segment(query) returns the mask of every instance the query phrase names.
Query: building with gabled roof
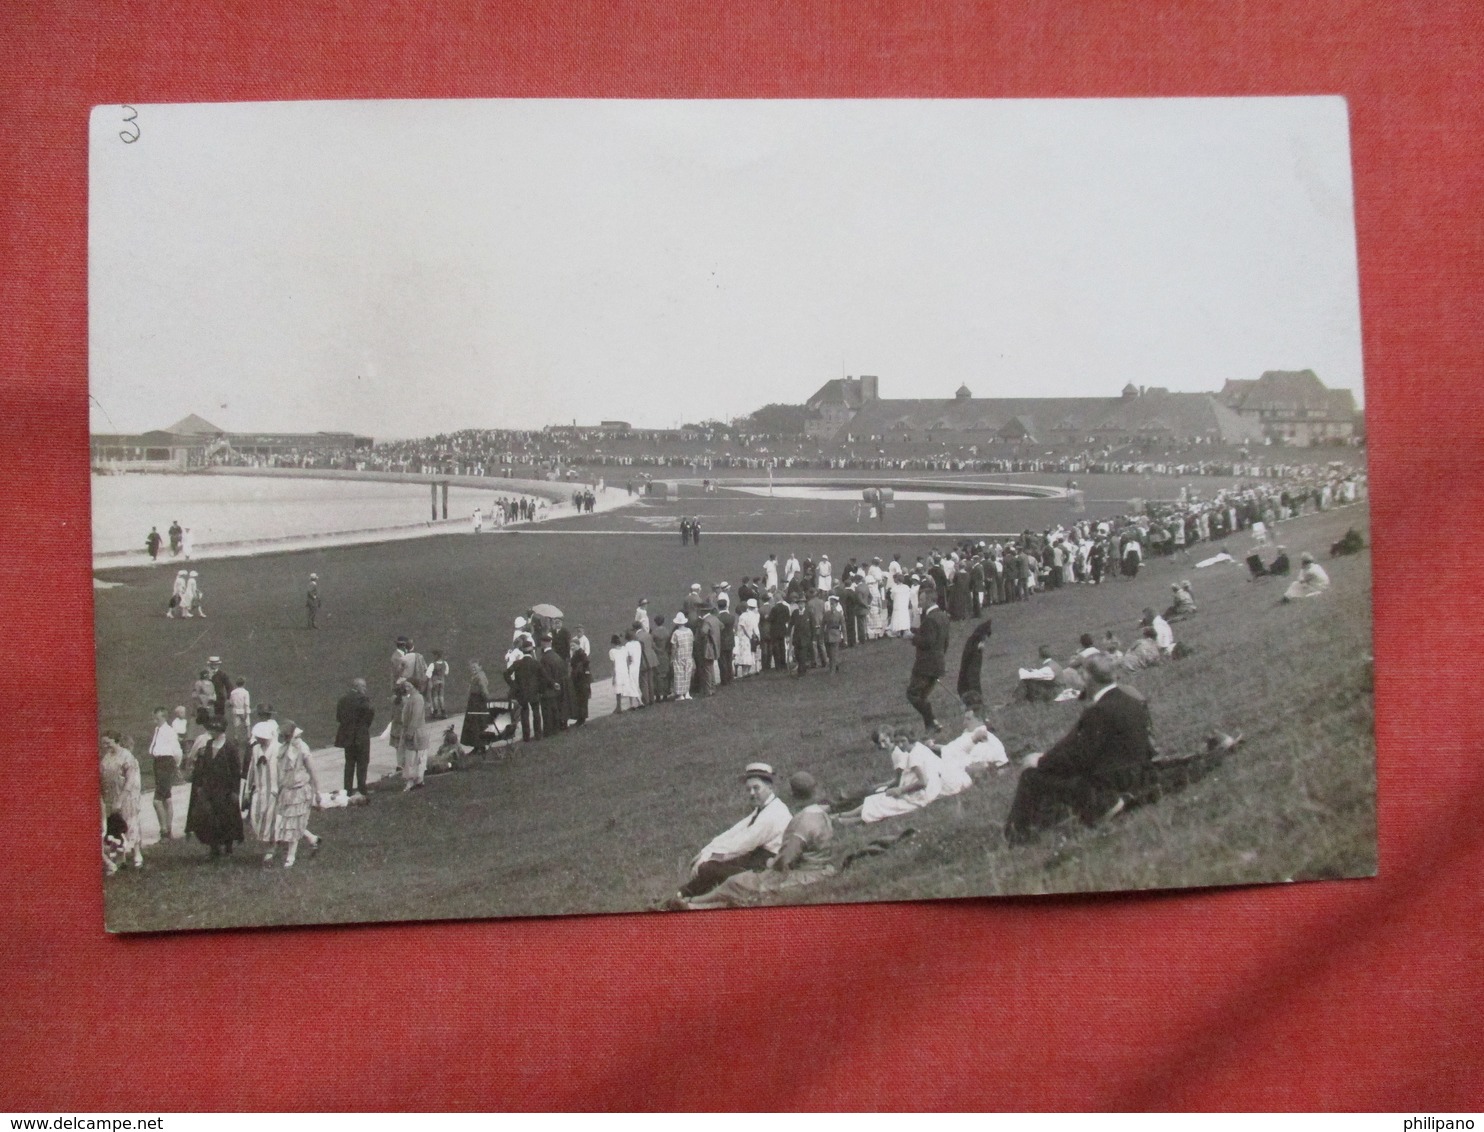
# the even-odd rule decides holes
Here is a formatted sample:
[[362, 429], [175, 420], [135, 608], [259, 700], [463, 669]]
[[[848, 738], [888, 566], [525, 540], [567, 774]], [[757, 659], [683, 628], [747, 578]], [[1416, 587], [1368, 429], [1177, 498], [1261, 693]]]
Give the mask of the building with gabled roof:
[[1351, 389], [1328, 389], [1311, 369], [1296, 371], [1269, 370], [1257, 378], [1228, 380], [1218, 396], [1224, 405], [1261, 428], [1265, 437], [1274, 442], [1300, 446], [1330, 443], [1348, 443], [1361, 434], [1360, 417]]
[[[1286, 381], [1270, 381], [1271, 374], [1250, 381], [1228, 381], [1220, 394], [1172, 392], [1163, 387], [1124, 386], [1118, 397], [976, 398], [965, 383], [946, 399], [881, 399], [877, 377], [835, 379], [825, 383], [808, 401], [808, 434], [827, 440], [842, 436], [857, 439], [977, 442], [1002, 441], [1056, 444], [1207, 443], [1227, 445], [1262, 443], [1269, 437], [1281, 443], [1306, 444], [1353, 437], [1356, 410], [1349, 390], [1327, 390], [1309, 370]], [[1270, 418], [1242, 409], [1244, 402], [1269, 410], [1301, 395], [1304, 408], [1323, 407], [1325, 412], [1310, 431], [1265, 428]], [[1349, 422], [1350, 432], [1337, 431], [1339, 422]]]
[[348, 454], [373, 447], [373, 438], [346, 432], [285, 433], [244, 433], [227, 431], [192, 413], [168, 428], [137, 434], [91, 434], [90, 439], [90, 458], [93, 468], [114, 469], [140, 469], [151, 468], [184, 470], [235, 457], [250, 459], [306, 452]]

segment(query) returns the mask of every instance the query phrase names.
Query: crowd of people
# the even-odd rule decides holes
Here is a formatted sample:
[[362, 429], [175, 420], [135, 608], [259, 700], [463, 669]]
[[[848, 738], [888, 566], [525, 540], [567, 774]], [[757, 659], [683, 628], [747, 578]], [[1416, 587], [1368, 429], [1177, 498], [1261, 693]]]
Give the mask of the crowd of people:
[[[890, 638], [912, 638], [915, 656], [905, 698], [922, 719], [920, 735], [904, 728], [877, 732], [876, 743], [889, 754], [894, 777], [853, 797], [825, 798], [808, 772], [789, 779], [797, 815], [777, 797], [773, 767], [755, 763], [743, 773], [753, 812], [697, 855], [671, 907], [753, 903], [833, 874], [828, 845], [836, 822], [873, 824], [967, 790], [986, 770], [1010, 764], [1003, 745], [986, 723], [980, 676], [990, 606], [1027, 601], [1069, 586], [1107, 584], [1136, 577], [1146, 556], [1184, 556], [1196, 566], [1232, 558], [1224, 550], [1195, 562], [1201, 542], [1219, 546], [1240, 531], [1252, 537], [1255, 577], [1286, 571], [1286, 549], [1267, 565], [1261, 557], [1278, 522], [1360, 498], [1364, 482], [1338, 472], [1275, 483], [1262, 482], [1100, 519], [1087, 518], [1010, 540], [962, 540], [913, 558], [900, 553], [846, 561], [770, 554], [757, 575], [689, 587], [672, 614], [644, 597], [609, 644], [616, 711], [637, 710], [716, 695], [735, 681], [763, 676], [841, 673], [848, 651]], [[363, 677], [337, 703], [335, 746], [345, 751], [343, 790], [322, 792], [301, 731], [266, 705], [255, 706], [243, 678], [229, 679], [218, 657], [210, 657], [191, 690], [192, 709], [158, 710], [148, 749], [162, 838], [172, 834], [171, 788], [180, 777], [192, 783], [186, 829], [220, 858], [252, 834], [269, 864], [277, 853], [292, 867], [300, 844], [320, 845], [307, 826], [315, 806], [364, 804], [375, 707]], [[1199, 614], [1191, 580], [1180, 579], [1164, 612], [1144, 608], [1138, 639], [1125, 651], [1113, 635], [1084, 639], [1064, 665], [1043, 648], [1040, 660], [1055, 694], [1027, 691], [1034, 698], [1081, 698], [1092, 702], [1074, 731], [1048, 752], [1024, 759], [1006, 839], [1023, 840], [1070, 813], [1087, 822], [1156, 796], [1170, 781], [1147, 739], [1147, 707], [1135, 691], [1118, 689], [1119, 676], [1180, 656], [1171, 625]], [[469, 695], [453, 756], [482, 754], [500, 741], [540, 741], [587, 722], [595, 651], [581, 624], [569, 631], [556, 607], [538, 605], [516, 620], [498, 671], [505, 693], [497, 696], [479, 660], [469, 659]], [[449, 717], [444, 700], [451, 665], [436, 649], [426, 659], [405, 636], [396, 642], [390, 674], [391, 720], [387, 730], [405, 792], [421, 788], [430, 769], [426, 723]], [[126, 858], [140, 867], [141, 770], [126, 741], [111, 731], [102, 744], [105, 857], [111, 871]], [[951, 623], [977, 621], [964, 643], [955, 694], [966, 715], [960, 732], [946, 741], [931, 698], [945, 671]], [[1330, 582], [1307, 552], [1284, 600], [1321, 595]], [[1198, 773], [1196, 761], [1179, 760], [1181, 782]], [[1023, 687], [1044, 679], [1022, 669]], [[310, 624], [317, 607], [311, 579]], [[1212, 757], [1230, 748], [1223, 736]]]
[[[211, 657], [192, 689], [198, 733], [190, 739], [191, 717], [183, 704], [172, 711], [157, 706], [147, 751], [153, 778], [152, 801], [161, 841], [175, 838], [174, 786], [183, 778], [191, 783], [184, 831], [208, 846], [210, 858], [226, 858], [250, 831], [262, 848], [265, 867], [282, 851], [284, 867], [293, 867], [301, 841], [316, 852], [322, 839], [308, 830], [310, 815], [322, 797], [315, 766], [302, 732], [292, 720], [278, 720], [270, 704], [253, 709], [245, 679], [230, 680], [217, 657]], [[111, 730], [102, 737], [100, 759], [104, 832], [104, 864], [111, 875], [125, 859], [142, 868], [142, 774], [128, 739]]]
[[[1306, 478], [1323, 471], [1326, 465], [1292, 460], [1290, 450], [1235, 447], [1222, 449], [1204, 442], [1171, 443], [1148, 438], [1125, 444], [1095, 443], [1046, 445], [1034, 441], [904, 430], [878, 435], [841, 434], [833, 438], [759, 431], [750, 425], [710, 421], [668, 429], [624, 429], [557, 427], [538, 430], [472, 429], [407, 440], [385, 441], [351, 452], [325, 445], [250, 456], [223, 449], [211, 457], [216, 463], [534, 478], [559, 468], [620, 468], [688, 471], [794, 469], [890, 472], [1055, 473], [1060, 474], [1109, 473], [1181, 476], [1214, 475], [1261, 479]], [[1345, 449], [1329, 449], [1330, 455], [1345, 456]]]
[[[178, 520], [173, 520], [167, 529], [169, 554], [171, 558], [183, 558], [188, 561], [192, 558], [194, 547], [194, 537], [191, 529], [180, 524]], [[152, 526], [145, 540], [145, 548], [152, 562], [157, 562], [162, 550], [166, 548], [166, 539], [160, 535], [157, 526]]]

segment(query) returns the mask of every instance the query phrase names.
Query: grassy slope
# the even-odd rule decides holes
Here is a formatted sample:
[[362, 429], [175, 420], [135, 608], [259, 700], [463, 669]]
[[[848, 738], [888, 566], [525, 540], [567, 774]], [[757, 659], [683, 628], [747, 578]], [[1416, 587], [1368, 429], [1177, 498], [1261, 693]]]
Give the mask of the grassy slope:
[[[865, 738], [875, 722], [908, 719], [903, 693], [911, 646], [883, 641], [846, 654], [848, 671], [840, 676], [768, 677], [740, 683], [711, 702], [667, 706], [614, 718], [552, 742], [528, 746], [506, 763], [439, 779], [414, 796], [383, 795], [366, 811], [331, 811], [314, 819], [328, 849], [292, 873], [260, 871], [251, 855], [209, 866], [195, 843], [160, 847], [143, 874], [116, 877], [107, 884], [109, 926], [122, 929], [629, 910], [670, 891], [689, 854], [745, 810], [736, 769], [755, 757], [770, 760], [784, 773], [807, 767], [835, 790], [885, 778], [885, 763]], [[1136, 681], [1151, 701], [1158, 743], [1167, 750], [1189, 750], [1211, 725], [1246, 732], [1249, 745], [1222, 770], [1182, 795], [1125, 816], [1101, 831], [1057, 833], [1030, 847], [1008, 850], [999, 833], [1013, 790], [1013, 769], [909, 819], [920, 835], [807, 895], [821, 902], [1222, 883], [1365, 874], [1374, 869], [1374, 766], [1371, 705], [1363, 656], [1370, 651], [1369, 558], [1364, 556], [1329, 563], [1334, 592], [1296, 607], [1278, 606], [1279, 585], [1247, 583], [1239, 566], [1196, 572], [1192, 564], [1156, 563], [1135, 582], [1076, 588], [1029, 604], [1000, 608], [985, 673], [991, 704], [1009, 701], [1016, 667], [1043, 641], [1070, 653], [1078, 633], [1114, 627], [1128, 640], [1142, 605], [1162, 603], [1173, 577], [1192, 576], [1204, 610], [1180, 631], [1197, 655]], [[676, 548], [592, 539], [591, 588], [629, 590], [627, 578], [659, 579], [654, 591], [677, 593], [689, 573], [706, 582], [766, 553], [748, 540], [717, 540], [687, 558]], [[292, 662], [297, 679], [328, 681], [323, 697], [336, 691], [354, 635], [310, 637], [283, 618], [247, 644]], [[340, 574], [382, 571], [364, 595], [371, 624], [402, 632], [418, 605], [397, 596], [398, 578], [416, 577], [420, 563], [363, 549], [328, 553]], [[1046, 746], [1071, 724], [1078, 706], [1007, 704], [993, 718], [1012, 755]], [[490, 607], [441, 614], [468, 639], [485, 639], [531, 596], [490, 578]], [[1321, 548], [1363, 515], [1353, 509], [1284, 526], [1291, 549]], [[561, 591], [574, 554], [535, 538], [511, 541], [549, 567], [524, 589]], [[257, 564], [268, 580], [299, 576], [312, 554], [213, 565], [213, 573]], [[439, 592], [465, 584], [482, 568], [482, 558], [457, 567], [429, 539], [424, 550], [450, 572]], [[842, 852], [887, 829], [842, 832]], [[329, 675], [313, 675], [309, 649], [337, 662]], [[123, 632], [104, 623], [104, 600], [127, 590], [100, 592], [100, 635]], [[381, 669], [380, 637], [363, 646]]]

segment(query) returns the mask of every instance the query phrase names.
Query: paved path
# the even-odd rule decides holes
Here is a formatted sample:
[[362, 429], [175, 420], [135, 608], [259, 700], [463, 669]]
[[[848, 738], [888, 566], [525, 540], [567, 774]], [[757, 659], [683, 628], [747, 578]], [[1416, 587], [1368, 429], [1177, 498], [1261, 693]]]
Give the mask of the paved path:
[[[343, 785], [344, 753], [340, 748], [326, 747], [310, 752], [322, 791], [339, 790]], [[393, 773], [397, 767], [396, 752], [383, 733], [372, 738], [368, 783], [375, 782]], [[614, 707], [612, 680], [595, 681], [592, 690], [589, 719], [593, 720], [612, 714]], [[152, 802], [153, 795], [147, 791], [141, 806], [140, 819], [142, 845], [156, 844], [160, 839], [159, 825]], [[190, 790], [189, 783], [179, 783], [172, 791], [174, 836], [184, 837]], [[426, 724], [422, 731], [430, 753], [437, 750], [444, 730], [451, 725], [459, 732], [464, 716], [460, 714]]]
[[[287, 536], [280, 538], [196, 545], [190, 558], [170, 555], [167, 545], [158, 559], [152, 559], [144, 549], [94, 553], [92, 567], [96, 570], [143, 566], [173, 568], [223, 558], [247, 557], [271, 553], [399, 541], [436, 535], [473, 534], [471, 516], [466, 516], [401, 526]], [[493, 534], [508, 530], [528, 531], [559, 519], [570, 520], [582, 518], [591, 513], [577, 514], [569, 498], [553, 502], [545, 520], [519, 520], [497, 527], [487, 513], [483, 533]], [[606, 512], [638, 502], [641, 496], [629, 496], [624, 488], [608, 485], [596, 495], [594, 513]], [[480, 481], [474, 485], [492, 493], [519, 494], [516, 490], [502, 485], [510, 483], [493, 478], [469, 477]]]

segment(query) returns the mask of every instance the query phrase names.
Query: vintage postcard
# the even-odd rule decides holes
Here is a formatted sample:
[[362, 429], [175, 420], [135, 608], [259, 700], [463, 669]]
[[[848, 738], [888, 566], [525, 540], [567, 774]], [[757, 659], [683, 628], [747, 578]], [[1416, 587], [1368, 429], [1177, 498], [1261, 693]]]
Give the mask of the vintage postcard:
[[1376, 861], [1369, 534], [1360, 321], [1347, 111], [1338, 97], [1087, 101], [480, 101], [98, 106], [90, 119], [90, 388], [102, 886], [110, 931], [722, 908], [1239, 884], [1373, 875]]

